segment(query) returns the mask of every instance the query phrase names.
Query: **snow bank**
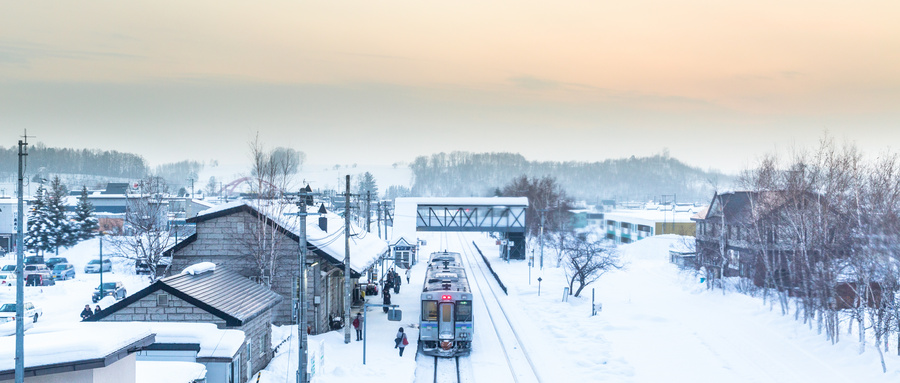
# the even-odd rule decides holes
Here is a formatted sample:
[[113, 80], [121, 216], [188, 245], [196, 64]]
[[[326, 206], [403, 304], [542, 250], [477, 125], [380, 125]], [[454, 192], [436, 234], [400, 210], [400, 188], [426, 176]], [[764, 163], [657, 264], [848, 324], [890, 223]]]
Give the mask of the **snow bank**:
[[209, 262], [202, 262], [189, 266], [182, 271], [181, 274], [187, 274], [192, 275], [201, 274], [210, 271], [214, 271], [216, 267], [215, 263]]

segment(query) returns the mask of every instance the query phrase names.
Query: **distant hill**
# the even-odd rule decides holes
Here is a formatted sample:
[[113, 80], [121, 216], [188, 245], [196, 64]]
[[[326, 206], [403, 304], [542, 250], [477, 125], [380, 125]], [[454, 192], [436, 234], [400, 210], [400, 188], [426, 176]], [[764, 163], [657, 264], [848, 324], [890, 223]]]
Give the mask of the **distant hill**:
[[659, 199], [661, 195], [676, 195], [678, 202], [708, 202], [715, 188], [729, 187], [734, 178], [719, 172], [707, 171], [687, 165], [665, 154], [647, 157], [607, 160], [600, 162], [548, 162], [528, 161], [522, 155], [513, 153], [486, 153], [452, 152], [417, 157], [410, 166], [414, 177], [412, 193], [419, 196], [489, 196], [516, 177], [523, 175], [534, 177], [550, 176], [555, 178], [570, 197], [594, 203], [601, 199], [614, 199], [620, 201], [645, 201]]

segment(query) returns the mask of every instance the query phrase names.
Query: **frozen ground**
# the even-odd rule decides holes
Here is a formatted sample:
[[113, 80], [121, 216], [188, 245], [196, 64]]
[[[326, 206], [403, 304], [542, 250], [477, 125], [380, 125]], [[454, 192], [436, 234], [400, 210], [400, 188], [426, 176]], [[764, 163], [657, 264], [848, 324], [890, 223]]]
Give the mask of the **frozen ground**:
[[[494, 240], [481, 234], [463, 234], [467, 241], [476, 241], [509, 287], [509, 296], [503, 298], [504, 308], [516, 318], [517, 331], [527, 334], [523, 342], [534, 360], [543, 382], [594, 381], [647, 383], [668, 382], [842, 382], [897, 382], [900, 378], [900, 357], [887, 354], [888, 373], [881, 373], [877, 352], [871, 347], [859, 356], [854, 334], [835, 346], [807, 326], [772, 310], [760, 299], [733, 292], [709, 291], [693, 275], [681, 272], [668, 262], [668, 246], [682, 239], [676, 236], [655, 237], [619, 247], [629, 268], [610, 273], [584, 291], [582, 297], [563, 301], [564, 273], [549, 250], [545, 253], [545, 270], [534, 267], [530, 278], [524, 261], [502, 262]], [[367, 365], [363, 366], [361, 341], [345, 345], [341, 333], [333, 332], [310, 338], [312, 342], [324, 342], [325, 364], [314, 382], [417, 382], [411, 348], [400, 358], [392, 347], [397, 324], [386, 320], [384, 313], [370, 311]], [[489, 330], [480, 325], [475, 335], [483, 340], [469, 359], [460, 363], [474, 371], [467, 381], [486, 382], [503, 381], [501, 372], [505, 368]], [[403, 324], [413, 339], [416, 333], [412, 327], [419, 312], [415, 291], [421, 283], [423, 269], [420, 263], [414, 270], [412, 289], [405, 285], [396, 300], [404, 310]], [[261, 381], [270, 382], [292, 381], [296, 360], [296, 348], [282, 348]], [[453, 236], [419, 233], [429, 244], [419, 255], [423, 260], [429, 252], [443, 249], [458, 250], [458, 242]], [[596, 300], [604, 306], [597, 316], [591, 316], [591, 288], [596, 288]], [[484, 309], [476, 306], [476, 318], [485, 316]], [[538, 276], [542, 278], [540, 297], [537, 282]]]

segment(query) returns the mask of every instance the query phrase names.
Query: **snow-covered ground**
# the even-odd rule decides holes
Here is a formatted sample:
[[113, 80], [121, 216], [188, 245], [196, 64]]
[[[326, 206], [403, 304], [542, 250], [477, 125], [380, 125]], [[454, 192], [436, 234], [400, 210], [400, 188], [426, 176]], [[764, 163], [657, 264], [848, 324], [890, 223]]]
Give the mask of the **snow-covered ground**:
[[[35, 328], [52, 324], [80, 321], [80, 313], [87, 303], [93, 308], [97, 305], [91, 302], [91, 297], [94, 289], [99, 286], [100, 274], [83, 274], [85, 265], [91, 260], [99, 257], [100, 238], [94, 238], [82, 242], [68, 249], [61, 249], [59, 256], [64, 257], [73, 264], [76, 272], [75, 279], [57, 281], [55, 286], [25, 287], [25, 301], [30, 301], [43, 309], [43, 315], [35, 325]], [[112, 257], [112, 273], [107, 272], [103, 274], [104, 282], [122, 281], [128, 295], [132, 294], [149, 285], [147, 276], [134, 274], [134, 261]], [[0, 289], [0, 303], [15, 303], [15, 287]], [[0, 257], [0, 264], [15, 264], [15, 253]], [[105, 240], [104, 245], [104, 257], [110, 256], [114, 251]], [[98, 303], [104, 308], [116, 301], [107, 299]], [[55, 255], [45, 254], [45, 260]]]
[[[533, 269], [529, 285], [527, 265], [523, 261], [501, 262], [492, 238], [477, 240], [481, 248], [492, 251], [495, 268], [509, 288], [508, 307], [520, 310], [521, 326], [534, 332], [530, 347], [545, 371], [554, 371], [554, 377], [567, 377], [558, 381], [659, 382], [896, 382], [900, 377], [900, 356], [887, 356], [888, 373], [881, 373], [877, 351], [870, 346], [863, 355], [857, 355], [858, 344], [851, 340], [833, 345], [807, 326], [773, 310], [760, 299], [737, 293], [707, 290], [692, 273], [681, 272], [668, 261], [668, 247], [683, 238], [666, 234], [619, 247], [624, 260], [629, 263], [627, 269], [610, 273], [584, 291], [581, 298], [570, 297], [563, 303], [564, 273], [546, 253], [543, 273], [537, 268]], [[602, 312], [591, 318], [591, 288], [595, 288], [597, 302], [602, 304]], [[535, 279], [542, 276], [541, 296], [537, 296], [537, 285]]]
[[[607, 274], [583, 292], [583, 297], [563, 299], [563, 288], [567, 286], [563, 269], [557, 267], [551, 250], [545, 251], [545, 269], [529, 268], [525, 261], [502, 262], [495, 240], [479, 233], [455, 234], [419, 233], [429, 243], [418, 253], [421, 261], [437, 250], [460, 251], [460, 243], [476, 242], [509, 288], [509, 295], [499, 297], [540, 374], [543, 382], [586, 381], [631, 382], [900, 382], [900, 358], [890, 352], [886, 357], [888, 372], [882, 374], [877, 353], [871, 346], [860, 356], [854, 334], [834, 346], [810, 327], [772, 309], [759, 298], [718, 290], [710, 291], [693, 275], [668, 264], [668, 246], [683, 239], [676, 236], [657, 236], [619, 247], [628, 268]], [[399, 326], [404, 327], [411, 341], [417, 339], [418, 298], [425, 265], [421, 262], [413, 268], [411, 285], [404, 283], [392, 300], [403, 309], [403, 321], [391, 323], [381, 309], [370, 309], [367, 314], [366, 362], [363, 366], [363, 342], [344, 343], [343, 331], [309, 337], [311, 355], [315, 357], [316, 383], [355, 382], [418, 382], [416, 372], [429, 358], [417, 357], [414, 341], [401, 358], [392, 343]], [[44, 315], [34, 328], [79, 320], [78, 314], [99, 282], [99, 274], [82, 274], [84, 264], [99, 254], [99, 239], [92, 239], [60, 253], [76, 265], [77, 279], [59, 282], [56, 286], [26, 288], [26, 299], [43, 307]], [[470, 374], [463, 381], [504, 381], [507, 377], [499, 341], [485, 322], [487, 305], [475, 305], [476, 343], [472, 354], [460, 363]], [[259, 382], [293, 382], [298, 359], [295, 326], [275, 327], [273, 346], [283, 343], [269, 366], [261, 374]], [[104, 280], [122, 280], [130, 294], [149, 284], [146, 277], [133, 275], [132, 262], [116, 260], [113, 273], [104, 275]], [[14, 302], [14, 289], [0, 290], [0, 302]], [[591, 317], [591, 288], [603, 310]], [[11, 263], [15, 259], [9, 254], [0, 263]], [[542, 277], [540, 297], [536, 278]], [[372, 297], [370, 303], [380, 303], [380, 298]]]
[[[682, 272], [668, 262], [668, 246], [684, 239], [677, 236], [656, 236], [618, 248], [629, 267], [608, 274], [582, 292], [583, 297], [563, 299], [565, 276], [548, 249], [543, 272], [536, 266], [530, 272], [525, 261], [502, 262], [494, 239], [475, 233], [461, 234], [466, 242], [475, 240], [509, 289], [509, 296], [501, 297], [506, 311], [514, 318], [514, 323], [544, 382], [698, 382], [895, 382], [900, 380], [900, 356], [886, 355], [888, 373], [881, 373], [877, 351], [870, 347], [859, 356], [854, 335], [833, 346], [813, 329], [771, 308], [760, 299], [733, 292], [708, 291], [692, 273]], [[333, 332], [309, 338], [313, 350], [322, 342], [325, 352], [324, 364], [313, 382], [417, 382], [412, 348], [400, 359], [391, 342], [399, 324], [388, 321], [380, 310], [369, 311], [369, 340], [366, 366], [362, 365], [362, 342], [343, 343], [343, 333]], [[504, 381], [506, 365], [488, 327], [476, 321], [476, 350], [460, 364], [473, 372], [467, 381]], [[418, 314], [417, 291], [424, 273], [423, 263], [414, 267], [412, 287], [404, 285], [394, 300], [404, 311], [403, 323], [411, 339], [416, 338], [415, 320]], [[265, 382], [292, 381], [296, 362], [296, 343], [291, 348], [283, 347], [262, 377]], [[420, 259], [437, 250], [459, 251], [457, 234], [418, 233], [430, 243], [419, 254]], [[591, 288], [603, 310], [591, 317]], [[476, 318], [487, 316], [484, 307], [475, 306]], [[536, 278], [542, 277], [540, 297]]]

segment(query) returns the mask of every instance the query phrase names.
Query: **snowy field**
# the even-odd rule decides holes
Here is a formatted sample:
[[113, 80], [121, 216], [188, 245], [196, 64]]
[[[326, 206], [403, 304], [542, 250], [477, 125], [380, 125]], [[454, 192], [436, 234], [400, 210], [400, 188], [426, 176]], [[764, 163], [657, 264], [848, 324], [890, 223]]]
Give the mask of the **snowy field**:
[[[36, 330], [43, 326], [81, 320], [80, 313], [87, 303], [93, 308], [97, 305], [91, 302], [92, 293], [100, 284], [100, 273], [83, 274], [85, 265], [91, 260], [99, 257], [100, 238], [94, 238], [82, 242], [69, 249], [60, 249], [59, 256], [64, 257], [73, 264], [76, 272], [75, 279], [57, 281], [55, 286], [35, 286], [25, 287], [25, 301], [30, 301], [43, 309], [43, 315], [35, 325]], [[134, 261], [112, 257], [112, 273], [106, 272], [102, 275], [104, 282], [122, 282], [128, 294], [132, 294], [149, 285], [147, 275], [134, 275]], [[15, 303], [15, 286], [8, 288], [0, 289], [0, 303]], [[0, 264], [15, 264], [15, 253], [0, 257]], [[107, 241], [104, 241], [104, 259], [114, 252]], [[98, 303], [104, 308], [116, 302], [108, 298]], [[45, 254], [45, 261], [55, 255]]]
[[[549, 250], [545, 252], [545, 269], [533, 268], [530, 279], [525, 261], [502, 262], [494, 239], [475, 233], [461, 235], [468, 242], [475, 240], [509, 288], [509, 296], [502, 297], [504, 309], [514, 317], [518, 332], [526, 334], [522, 342], [534, 361], [543, 382], [624, 382], [647, 383], [670, 382], [895, 382], [900, 381], [900, 357], [886, 354], [888, 373], [881, 373], [877, 352], [871, 347], [859, 356], [855, 335], [844, 337], [845, 341], [833, 346], [813, 329], [773, 310], [760, 299], [733, 292], [708, 291], [698, 279], [668, 263], [668, 246], [683, 239], [674, 235], [654, 237], [619, 247], [628, 269], [609, 273], [584, 291], [581, 298], [570, 297], [563, 303], [564, 273]], [[325, 346], [324, 364], [314, 382], [349, 382], [386, 383], [430, 381], [431, 377], [414, 376], [427, 360], [421, 354], [416, 362], [411, 348], [400, 359], [391, 342], [399, 324], [387, 321], [381, 310], [369, 312], [367, 365], [362, 365], [362, 341], [344, 345], [342, 333], [332, 332], [310, 338], [311, 348]], [[510, 378], [491, 329], [476, 321], [476, 350], [460, 364], [472, 372], [462, 380], [469, 382], [503, 382]], [[424, 274], [423, 263], [414, 267], [412, 287], [404, 285], [394, 301], [403, 307], [403, 324], [411, 340], [416, 338], [415, 324], [419, 311], [416, 295]], [[296, 362], [296, 344], [291, 348], [282, 348], [260, 382], [292, 381]], [[457, 234], [418, 233], [429, 244], [419, 254], [420, 259], [437, 250], [459, 251]], [[603, 304], [601, 313], [591, 317], [591, 287], [596, 289], [596, 301]], [[484, 307], [475, 306], [476, 320], [485, 316]], [[542, 277], [540, 297], [536, 279]], [[280, 328], [285, 333], [293, 327]]]

